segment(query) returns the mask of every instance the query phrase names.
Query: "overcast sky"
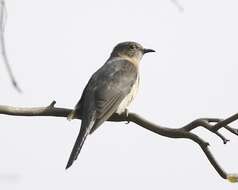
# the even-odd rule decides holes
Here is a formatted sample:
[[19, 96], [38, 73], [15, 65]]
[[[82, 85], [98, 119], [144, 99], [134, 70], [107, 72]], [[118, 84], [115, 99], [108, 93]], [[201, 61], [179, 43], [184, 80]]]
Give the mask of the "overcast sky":
[[[57, 101], [56, 106], [72, 108], [80, 97], [83, 89], [92, 73], [103, 64], [116, 44], [123, 41], [137, 41], [145, 47], [155, 49], [158, 53], [146, 55], [142, 60], [140, 69], [141, 81], [139, 94], [129, 109], [156, 123], [173, 128], [182, 126], [199, 117], [215, 117], [224, 118], [238, 112], [238, 90], [237, 86], [238, 76], [238, 27], [237, 23], [238, 13], [238, 3], [234, 0], [202, 0], [198, 1], [179, 0], [180, 4], [184, 7], [184, 13], [180, 12], [170, 0], [122, 0], [118, 1], [106, 0], [95, 1], [53, 0], [7, 0], [8, 18], [6, 29], [6, 43], [10, 62], [23, 93], [19, 94], [11, 87], [4, 65], [0, 64], [1, 104], [19, 106], [46, 106], [53, 100]], [[35, 117], [12, 117], [0, 114], [0, 189], [37, 189], [82, 189], [86, 190], [93, 189], [115, 190], [130, 189], [142, 190], [147, 189], [171, 189], [196, 190], [207, 189], [232, 190], [237, 189], [237, 184], [231, 184], [221, 178], [210, 164], [201, 150], [195, 143], [187, 140], [164, 138], [132, 123], [128, 125], [121, 123], [104, 123], [93, 135], [88, 138], [78, 159], [70, 169], [65, 171], [66, 164], [80, 127], [80, 121], [68, 122], [65, 118]], [[216, 136], [203, 129], [194, 131], [211, 144], [211, 149], [219, 162], [227, 172], [238, 172], [237, 137], [223, 130], [222, 131], [231, 142], [226, 145]]]

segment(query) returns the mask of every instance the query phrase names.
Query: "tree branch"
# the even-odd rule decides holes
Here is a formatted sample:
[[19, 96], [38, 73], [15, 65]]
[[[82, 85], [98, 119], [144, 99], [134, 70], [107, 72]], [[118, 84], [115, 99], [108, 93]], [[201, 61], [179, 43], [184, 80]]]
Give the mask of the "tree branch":
[[[108, 121], [119, 122], [125, 121], [129, 121], [134, 123], [142, 127], [160, 135], [171, 138], [180, 138], [189, 139], [193, 141], [199, 145], [214, 168], [222, 178], [229, 180], [231, 182], [238, 182], [238, 174], [229, 174], [225, 172], [216, 160], [211, 152], [209, 148], [209, 143], [205, 141], [201, 138], [195, 134], [190, 131], [198, 127], [202, 127], [206, 129], [219, 136], [223, 140], [224, 144], [228, 142], [226, 138], [217, 131], [221, 128], [224, 128], [233, 133], [238, 135], [237, 129], [227, 126], [229, 124], [237, 119], [238, 119], [238, 113], [228, 118], [223, 120], [216, 118], [203, 118], [197, 119], [186, 125], [180, 128], [169, 128], [157, 125], [143, 118], [135, 113], [129, 113], [128, 115], [124, 114], [124, 115], [113, 114]], [[34, 107], [30, 108], [18, 107], [5, 106], [1, 105], [0, 108], [0, 114], [10, 115], [17, 116], [42, 116], [63, 117], [67, 117], [72, 110], [65, 108], [55, 107], [56, 101], [53, 101], [49, 106], [43, 107]]]
[[5, 40], [4, 35], [5, 29], [6, 13], [6, 9], [5, 2], [4, 0], [0, 0], [0, 43], [2, 58], [5, 65], [6, 65], [7, 71], [11, 80], [12, 84], [17, 91], [20, 92], [21, 92], [21, 89], [20, 89], [14, 76], [7, 56], [5, 44]]

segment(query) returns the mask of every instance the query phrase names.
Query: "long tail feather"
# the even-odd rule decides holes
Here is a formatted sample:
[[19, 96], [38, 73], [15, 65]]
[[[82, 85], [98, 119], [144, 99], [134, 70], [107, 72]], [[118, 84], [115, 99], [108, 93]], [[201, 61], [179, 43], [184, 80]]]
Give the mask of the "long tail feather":
[[79, 134], [75, 143], [72, 151], [70, 155], [70, 157], [67, 164], [66, 169], [68, 169], [73, 163], [77, 158], [81, 150], [85, 140], [89, 133], [91, 128], [92, 127], [94, 122], [88, 122], [90, 123], [83, 121], [82, 122]]

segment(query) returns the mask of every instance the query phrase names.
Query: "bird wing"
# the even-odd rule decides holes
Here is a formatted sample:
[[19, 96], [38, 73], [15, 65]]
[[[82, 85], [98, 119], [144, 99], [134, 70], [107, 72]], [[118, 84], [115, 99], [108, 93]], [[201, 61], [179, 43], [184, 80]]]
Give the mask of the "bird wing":
[[110, 91], [110, 95], [112, 95], [110, 98], [111, 99], [101, 99], [100, 97], [100, 101], [96, 101], [97, 103], [96, 107], [97, 111], [96, 114], [97, 112], [96, 120], [93, 126], [90, 131], [90, 135], [91, 134], [105, 121], [116, 111], [121, 102], [124, 98], [126, 95], [122, 93], [122, 92], [118, 90], [118, 92], [114, 94], [112, 94]]
[[90, 132], [90, 134], [92, 133], [105, 121], [115, 112], [122, 101], [127, 95], [131, 91], [132, 87], [136, 81], [137, 75], [137, 68], [131, 63], [127, 60], [116, 60], [108, 64], [100, 77], [99, 81], [100, 81], [97, 89], [95, 92], [95, 98], [96, 116], [96, 120]]

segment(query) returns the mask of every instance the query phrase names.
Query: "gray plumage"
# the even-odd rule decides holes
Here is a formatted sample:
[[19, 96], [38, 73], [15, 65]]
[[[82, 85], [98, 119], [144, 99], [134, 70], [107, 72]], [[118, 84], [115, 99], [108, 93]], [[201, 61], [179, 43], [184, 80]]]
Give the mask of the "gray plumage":
[[141, 45], [134, 42], [125, 42], [117, 45], [112, 52], [111, 56], [105, 64], [98, 70], [93, 74], [84, 90], [82, 95], [74, 110], [68, 117], [68, 119], [72, 119], [79, 115], [81, 116], [82, 120], [80, 131], [70, 156], [69, 160], [67, 164], [66, 169], [70, 167], [77, 158], [80, 152], [85, 140], [88, 135], [92, 133], [105, 121], [115, 112], [119, 114], [125, 111], [126, 108], [130, 103], [134, 97], [138, 87], [139, 76], [138, 69], [138, 64], [144, 53], [153, 52], [153, 50], [144, 49]]

